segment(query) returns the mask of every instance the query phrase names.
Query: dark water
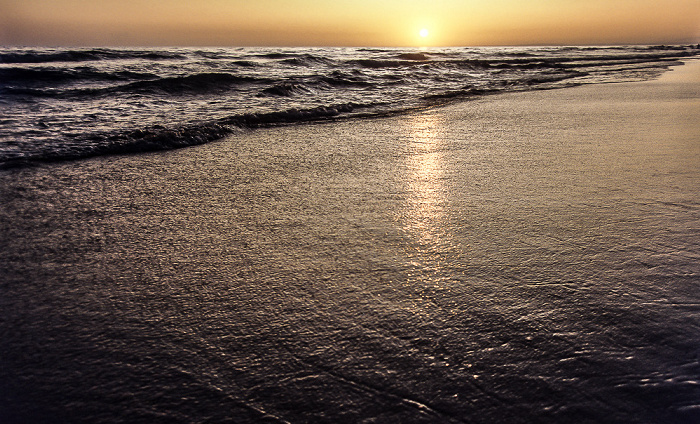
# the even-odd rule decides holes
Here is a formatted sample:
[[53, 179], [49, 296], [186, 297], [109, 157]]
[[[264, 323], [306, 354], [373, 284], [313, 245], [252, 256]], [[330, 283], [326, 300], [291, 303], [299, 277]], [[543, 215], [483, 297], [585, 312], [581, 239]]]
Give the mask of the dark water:
[[0, 423], [243, 423], [266, 422], [318, 423], [695, 423], [700, 421], [700, 158], [697, 85], [667, 88], [652, 84], [639, 92], [626, 85], [610, 86], [616, 100], [597, 97], [597, 86], [577, 87], [556, 98], [546, 91], [481, 100], [389, 118], [262, 129], [194, 148], [165, 153], [105, 158], [0, 170]]
[[0, 166], [12, 166], [38, 160], [56, 160], [124, 152], [160, 150], [205, 143], [245, 128], [362, 116], [376, 116], [499, 92], [560, 87], [586, 83], [633, 81], [654, 78], [681, 59], [697, 55], [699, 51], [695, 46], [634, 46], [628, 47], [467, 48], [399, 49], [331, 48], [262, 49], [258, 48], [205, 49], [174, 48], [157, 50], [10, 48], [0, 48]]

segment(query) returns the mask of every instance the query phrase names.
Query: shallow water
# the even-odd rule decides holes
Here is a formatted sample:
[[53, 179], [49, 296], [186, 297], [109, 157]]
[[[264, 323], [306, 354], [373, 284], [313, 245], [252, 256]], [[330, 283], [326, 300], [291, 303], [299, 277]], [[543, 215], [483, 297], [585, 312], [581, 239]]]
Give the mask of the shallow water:
[[643, 91], [626, 84], [604, 88], [615, 95], [600, 98], [596, 87], [507, 95], [386, 119], [268, 129], [237, 135], [225, 141], [167, 153], [105, 158], [0, 172], [2, 258], [0, 416], [6, 422], [516, 422], [697, 422], [700, 417], [699, 306], [700, 158], [697, 85], [683, 87], [683, 99], [659, 106], [659, 99], [676, 99], [678, 86], [649, 83]]

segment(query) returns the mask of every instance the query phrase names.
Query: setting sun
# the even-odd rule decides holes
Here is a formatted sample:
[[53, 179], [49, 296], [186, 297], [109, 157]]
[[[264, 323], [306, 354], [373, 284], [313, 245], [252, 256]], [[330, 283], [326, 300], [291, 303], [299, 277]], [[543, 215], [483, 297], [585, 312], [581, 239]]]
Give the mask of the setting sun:
[[316, 0], [269, 0], [254, 2], [243, 0], [152, 0], [134, 1], [104, 0], [89, 2], [77, 0], [0, 0], [0, 45], [173, 46], [407, 46], [416, 44], [438, 46], [507, 45], [672, 44], [700, 42], [700, 27], [698, 23], [700, 0], [666, 0], [662, 9], [658, 7], [658, 0], [591, 0], [587, 2], [542, 0], [485, 2], [474, 0], [409, 1], [389, 0], [380, 2], [369, 0], [323, 2]]

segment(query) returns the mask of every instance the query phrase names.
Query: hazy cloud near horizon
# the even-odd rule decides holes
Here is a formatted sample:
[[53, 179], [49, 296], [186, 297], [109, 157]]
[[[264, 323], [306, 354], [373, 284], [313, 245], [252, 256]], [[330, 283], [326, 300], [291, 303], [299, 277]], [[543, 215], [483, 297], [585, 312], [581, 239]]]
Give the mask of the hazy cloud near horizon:
[[[0, 0], [0, 45], [138, 45], [305, 46], [364, 45], [389, 46], [446, 45], [603, 44], [657, 44], [694, 43], [700, 41], [700, 0], [669, 0], [660, 4], [654, 0], [494, 0], [487, 2], [471, 0], [390, 0], [379, 2], [368, 0], [338, 0], [333, 2], [312, 0], [201, 0], [196, 2], [181, 0]], [[422, 40], [417, 35], [420, 28], [430, 28], [430, 36]]]

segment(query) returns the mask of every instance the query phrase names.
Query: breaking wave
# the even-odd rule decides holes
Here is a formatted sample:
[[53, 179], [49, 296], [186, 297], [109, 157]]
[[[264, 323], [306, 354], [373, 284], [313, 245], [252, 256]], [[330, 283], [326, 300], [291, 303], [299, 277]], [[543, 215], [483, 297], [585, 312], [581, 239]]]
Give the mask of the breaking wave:
[[64, 51], [48, 49], [50, 51], [38, 50], [24, 50], [16, 52], [8, 52], [0, 53], [0, 63], [39, 63], [62, 62], [80, 62], [110, 60], [137, 59], [153, 60], [172, 59], [182, 59], [186, 56], [178, 53], [154, 51], [123, 50], [109, 49], [71, 50]]
[[647, 80], [700, 53], [700, 46], [636, 46], [618, 47], [471, 48], [419, 49], [344, 48], [274, 49], [248, 48], [226, 49], [74, 49], [0, 48], [0, 103], [4, 115], [0, 121], [0, 167], [109, 154], [169, 149], [209, 142], [236, 131], [267, 126], [296, 124], [305, 122], [378, 116], [508, 91], [558, 88], [581, 84]]

